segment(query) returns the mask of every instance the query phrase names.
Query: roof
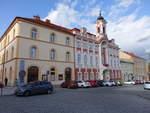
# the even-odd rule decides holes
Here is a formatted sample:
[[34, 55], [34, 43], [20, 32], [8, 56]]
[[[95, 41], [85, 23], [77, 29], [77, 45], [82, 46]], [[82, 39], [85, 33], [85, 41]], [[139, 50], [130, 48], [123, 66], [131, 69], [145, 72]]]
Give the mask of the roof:
[[9, 31], [9, 27], [10, 29], [16, 21], [25, 21], [30, 22], [34, 24], [38, 24], [49, 28], [61, 31], [67, 33], [71, 35], [73, 35], [72, 31], [71, 30], [71, 29], [64, 27], [54, 24], [53, 24], [49, 22], [44, 21], [39, 19], [31, 18], [17, 17], [16, 17], [9, 26], [3, 35], [2, 35], [0, 40], [2, 40], [4, 35]]
[[[80, 32], [80, 29], [76, 28], [74, 28], [70, 30], [73, 31]], [[96, 35], [89, 32], [87, 32], [87, 34], [92, 36], [96, 36]]]
[[145, 59], [132, 53], [131, 53], [124, 51], [122, 52], [132, 57], [141, 59], [145, 60]]

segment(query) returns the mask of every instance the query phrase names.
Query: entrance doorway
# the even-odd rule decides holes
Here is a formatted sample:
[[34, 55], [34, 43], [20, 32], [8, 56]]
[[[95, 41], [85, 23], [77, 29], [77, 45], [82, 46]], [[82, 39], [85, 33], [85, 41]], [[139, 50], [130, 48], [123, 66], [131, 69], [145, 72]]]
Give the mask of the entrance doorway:
[[71, 79], [71, 68], [66, 68], [65, 71], [65, 81], [70, 81]]
[[105, 81], [109, 81], [109, 75], [108, 70], [104, 70], [103, 73], [103, 80]]
[[37, 66], [32, 66], [28, 68], [28, 73], [27, 82], [37, 81], [38, 79], [38, 72], [39, 70]]

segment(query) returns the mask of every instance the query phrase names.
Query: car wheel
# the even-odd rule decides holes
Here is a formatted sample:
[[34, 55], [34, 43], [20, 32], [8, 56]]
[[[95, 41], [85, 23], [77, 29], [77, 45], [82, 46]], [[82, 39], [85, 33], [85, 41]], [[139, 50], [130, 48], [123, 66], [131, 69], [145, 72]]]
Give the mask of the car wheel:
[[84, 88], [83, 84], [81, 87]]
[[30, 91], [26, 91], [24, 94], [24, 96], [30, 96], [31, 94], [31, 92]]
[[50, 94], [52, 94], [53, 90], [52, 92], [52, 89], [48, 89], [47, 93]]

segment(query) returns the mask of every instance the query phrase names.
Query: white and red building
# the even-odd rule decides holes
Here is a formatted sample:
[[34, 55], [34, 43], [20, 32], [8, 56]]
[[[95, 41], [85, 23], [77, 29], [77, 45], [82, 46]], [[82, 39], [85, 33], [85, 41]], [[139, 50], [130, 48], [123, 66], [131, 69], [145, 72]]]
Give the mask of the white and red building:
[[107, 23], [105, 19], [100, 14], [96, 21], [96, 35], [89, 33], [86, 30], [86, 28], [83, 28], [80, 30], [76, 28], [72, 29], [73, 32], [75, 36], [75, 79], [78, 80], [106, 80], [104, 81], [113, 80], [121, 80], [120, 60], [119, 59], [119, 49], [120, 49], [116, 43], [115, 45], [114, 39], [110, 40], [108, 40], [106, 32], [106, 25]]
[[100, 67], [99, 62], [99, 53], [98, 48], [99, 50], [98, 44], [96, 44], [96, 36], [93, 34], [86, 32], [86, 28], [81, 28], [80, 30], [76, 28], [72, 29], [72, 30], [75, 35], [75, 80], [95, 80], [99, 78], [99, 71], [100, 73], [99, 65]]

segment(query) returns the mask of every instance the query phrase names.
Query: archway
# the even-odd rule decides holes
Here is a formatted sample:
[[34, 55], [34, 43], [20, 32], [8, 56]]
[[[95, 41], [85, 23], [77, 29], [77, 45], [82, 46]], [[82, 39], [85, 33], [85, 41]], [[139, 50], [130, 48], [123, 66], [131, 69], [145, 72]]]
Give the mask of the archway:
[[32, 66], [28, 68], [28, 77], [27, 82], [37, 81], [38, 79], [38, 72], [39, 70], [37, 66]]
[[70, 81], [71, 79], [71, 68], [66, 68], [65, 71], [65, 81]]
[[105, 81], [109, 81], [110, 77], [109, 76], [108, 70], [104, 70], [103, 73], [103, 80]]

